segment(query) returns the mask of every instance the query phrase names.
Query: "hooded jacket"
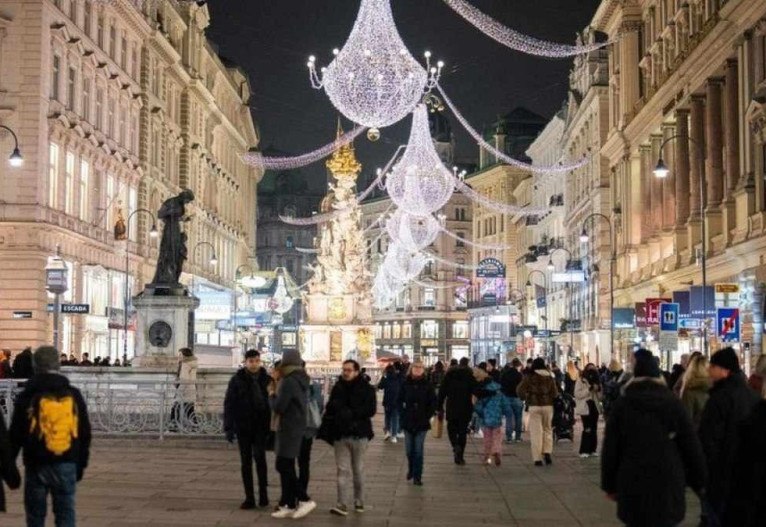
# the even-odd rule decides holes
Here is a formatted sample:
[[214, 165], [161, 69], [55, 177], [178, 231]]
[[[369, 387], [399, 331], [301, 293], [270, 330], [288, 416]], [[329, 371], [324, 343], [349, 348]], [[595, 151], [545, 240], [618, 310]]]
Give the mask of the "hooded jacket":
[[224, 400], [224, 430], [242, 436], [249, 436], [259, 434], [268, 435], [271, 416], [267, 388], [272, 380], [264, 368], [260, 368], [256, 374], [249, 373], [247, 369], [243, 368], [235, 373], [229, 383]]
[[[67, 378], [57, 373], [39, 373], [28, 380], [25, 388], [16, 399], [10, 430], [13, 460], [18, 454], [19, 450], [23, 449], [23, 459], [25, 467], [32, 468], [56, 463], [69, 462], [76, 463], [79, 475], [87, 468], [91, 438], [91, 429], [86, 405], [80, 391], [76, 388], [71, 386]], [[31, 432], [30, 419], [33, 407], [40, 398], [48, 396], [61, 398], [71, 396], [76, 406], [77, 418], [77, 437], [72, 438], [70, 448], [58, 456], [47, 449], [44, 440]]]
[[379, 382], [378, 385], [378, 389], [383, 389], [383, 407], [389, 410], [399, 408], [400, 391], [401, 391], [403, 380], [399, 372], [395, 371], [387, 371]]
[[336, 382], [331, 391], [319, 432], [317, 437], [332, 444], [337, 440], [345, 438], [371, 440], [374, 436], [372, 425], [372, 417], [376, 414], [377, 406], [375, 389], [360, 375], [349, 382], [341, 378]]
[[433, 385], [425, 375], [419, 378], [415, 378], [408, 376], [405, 380], [400, 393], [400, 401], [403, 412], [401, 419], [401, 428], [406, 431], [412, 433], [416, 433], [429, 430], [431, 417], [435, 414], [437, 407], [437, 399], [435, 390]]
[[470, 420], [473, 412], [473, 408], [472, 395], [477, 386], [477, 382], [470, 368], [458, 366], [454, 368], [450, 368], [447, 372], [438, 393], [438, 407], [440, 410], [445, 408], [445, 400], [446, 402], [446, 418], [448, 421], [463, 422], [467, 424]]
[[559, 393], [556, 383], [551, 372], [545, 369], [540, 370], [533, 370], [530, 374], [525, 376], [517, 388], [517, 394], [525, 401], [528, 406], [552, 406]]
[[652, 527], [679, 524], [685, 517], [685, 489], [687, 485], [698, 492], [705, 487], [706, 478], [705, 463], [701, 447], [691, 421], [680, 402], [659, 378], [637, 377], [627, 384], [622, 397], [616, 401], [607, 422], [602, 453], [601, 486], [607, 494], [616, 495], [618, 518], [626, 524], [637, 527]]
[[307, 404], [310, 386], [310, 379], [303, 368], [299, 366], [282, 367], [282, 378], [278, 383], [275, 395], [270, 398], [271, 409], [278, 418], [278, 423], [275, 433], [275, 453], [278, 457], [291, 458], [298, 457], [307, 426]]
[[482, 389], [484, 396], [477, 400], [474, 411], [481, 419], [482, 426], [489, 428], [497, 428], [501, 426], [503, 421], [503, 416], [510, 414], [510, 403], [507, 397], [502, 393], [500, 384], [489, 377], [488, 382], [482, 384]]

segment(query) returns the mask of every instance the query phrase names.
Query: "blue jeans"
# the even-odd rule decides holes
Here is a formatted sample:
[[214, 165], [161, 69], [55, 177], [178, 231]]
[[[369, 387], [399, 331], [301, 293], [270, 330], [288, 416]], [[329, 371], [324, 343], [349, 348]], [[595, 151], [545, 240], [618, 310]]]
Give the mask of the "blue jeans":
[[414, 480], [418, 481], [422, 479], [424, 458], [424, 445], [427, 431], [423, 431], [415, 433], [405, 431], [405, 447], [408, 460], [408, 473]]
[[515, 432], [515, 439], [521, 440], [522, 430], [523, 404], [521, 399], [517, 397], [507, 397], [510, 404], [510, 411], [505, 416], [505, 434], [508, 441], [512, 440], [514, 437], [514, 430]]
[[396, 407], [385, 407], [384, 410], [385, 417], [384, 418], [384, 427], [387, 432], [393, 436], [395, 436], [400, 432], [399, 425], [399, 409]]
[[44, 527], [47, 510], [47, 494], [51, 494], [56, 527], [74, 527], [76, 522], [75, 513], [75, 494], [77, 474], [77, 467], [75, 463], [65, 462], [26, 469], [25, 482], [25, 507], [27, 523], [27, 527]]

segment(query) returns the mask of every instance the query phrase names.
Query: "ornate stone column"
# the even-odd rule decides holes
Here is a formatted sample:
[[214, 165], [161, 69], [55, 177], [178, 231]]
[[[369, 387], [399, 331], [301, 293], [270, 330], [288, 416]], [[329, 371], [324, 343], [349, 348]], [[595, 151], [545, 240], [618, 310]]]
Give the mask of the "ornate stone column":
[[651, 186], [652, 182], [651, 153], [651, 146], [647, 144], [641, 144], [639, 149], [641, 164], [641, 186], [642, 206], [638, 213], [641, 214], [641, 244], [647, 243], [652, 234], [652, 224], [651, 220], [652, 214], [652, 199]]
[[677, 228], [685, 227], [689, 217], [690, 209], [690, 202], [696, 199], [690, 193], [690, 162], [689, 133], [689, 111], [686, 109], [678, 109], [676, 112], [676, 133], [679, 137], [675, 138], [675, 170], [676, 224]]
[[691, 96], [690, 113], [691, 142], [690, 147], [690, 192], [689, 196], [690, 210], [690, 216], [688, 222], [688, 246], [690, 250], [690, 261], [694, 259], [694, 248], [699, 242], [701, 238], [701, 187], [704, 176], [705, 169], [703, 160], [705, 144], [704, 121], [704, 96]]
[[[662, 227], [663, 231], [669, 231], [674, 228], [675, 224], [677, 203], [676, 196], [677, 160], [675, 153], [674, 142], [679, 139], [673, 139], [666, 144], [661, 154], [670, 170], [668, 175], [662, 182], [662, 205], [661, 209]], [[662, 138], [663, 142], [676, 134], [675, 127], [671, 124], [667, 123], [662, 125]]]
[[735, 190], [740, 176], [739, 119], [739, 99], [738, 64], [736, 60], [727, 60], [725, 67], [724, 108], [724, 126], [726, 157], [724, 192], [724, 199], [721, 206], [722, 220], [722, 229], [726, 246], [732, 245], [732, 233], [736, 228]]
[[723, 160], [723, 142], [724, 136], [722, 122], [722, 79], [708, 79], [706, 86], [707, 97], [706, 114], [706, 175], [707, 191], [705, 217], [710, 252], [716, 252], [721, 249], [711, 242], [722, 233], [722, 216], [719, 207], [723, 198], [724, 179]]
[[662, 179], [655, 177], [653, 173], [653, 169], [660, 154], [660, 146], [664, 136], [654, 133], [651, 137], [651, 145], [650, 164], [648, 173], [651, 183], [651, 208], [652, 234], [656, 236], [662, 228], [663, 224], [663, 183]]

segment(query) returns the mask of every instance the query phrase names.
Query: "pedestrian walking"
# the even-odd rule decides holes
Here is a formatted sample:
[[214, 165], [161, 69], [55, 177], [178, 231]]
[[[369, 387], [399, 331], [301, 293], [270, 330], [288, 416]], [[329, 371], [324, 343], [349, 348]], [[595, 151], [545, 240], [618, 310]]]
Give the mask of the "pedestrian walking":
[[434, 386], [425, 375], [425, 368], [422, 362], [416, 360], [411, 366], [400, 393], [401, 405], [403, 409], [402, 422], [402, 428], [405, 433], [406, 454], [408, 461], [407, 481], [412, 480], [415, 486], [422, 486], [425, 438], [430, 427], [430, 421], [437, 409], [437, 398]]
[[468, 428], [473, 412], [473, 393], [476, 387], [477, 383], [469, 366], [469, 359], [464, 357], [459, 360], [458, 366], [449, 370], [446, 374], [438, 394], [439, 419], [446, 418], [448, 435], [453, 450], [454, 464], [465, 465], [464, 454], [466, 445]]
[[552, 423], [554, 402], [559, 392], [552, 374], [547, 368], [542, 358], [535, 358], [532, 364], [530, 374], [524, 377], [517, 389], [517, 393], [525, 402], [529, 408], [529, 428], [532, 458], [535, 466], [542, 466], [544, 461], [546, 465], [552, 464], [553, 437]]
[[583, 427], [579, 452], [581, 458], [587, 458], [593, 456], [598, 456], [598, 434], [599, 407], [602, 397], [602, 391], [599, 373], [594, 364], [588, 364], [581, 374], [575, 385], [576, 412], [581, 418]]
[[624, 373], [624, 369], [621, 361], [617, 357], [613, 357], [609, 364], [607, 373], [602, 379], [603, 398], [602, 398], [604, 418], [607, 419], [613, 405], [621, 395], [622, 385], [620, 380]]
[[76, 523], [75, 500], [77, 482], [81, 480], [88, 465], [91, 431], [86, 405], [79, 390], [71, 386], [68, 379], [60, 373], [59, 352], [53, 346], [42, 346], [33, 353], [34, 374], [27, 382], [25, 388], [16, 399], [10, 429], [13, 461], [22, 449], [25, 468], [24, 491], [27, 527], [44, 527], [47, 510], [47, 495], [51, 495], [56, 527], [74, 527]]
[[11, 360], [12, 352], [8, 349], [3, 349], [0, 355], [0, 379], [8, 379], [13, 378], [13, 370]]
[[30, 379], [34, 374], [32, 347], [26, 347], [14, 358], [13, 365], [13, 377], [17, 379]]
[[666, 386], [657, 363], [650, 352], [642, 349], [635, 353], [634, 377], [625, 387], [624, 394], [615, 404], [606, 425], [601, 470], [601, 487], [609, 498], [617, 502], [617, 517], [629, 527], [667, 527], [680, 525], [685, 515], [685, 489], [688, 485], [699, 495], [703, 495], [706, 481], [705, 463], [701, 447], [691, 421], [680, 402]]
[[271, 418], [267, 389], [272, 380], [262, 365], [260, 353], [256, 350], [250, 348], [245, 355], [244, 367], [236, 372], [229, 382], [224, 401], [224, 430], [228, 441], [232, 443], [236, 437], [240, 454], [241, 474], [245, 496], [240, 508], [246, 510], [256, 508], [253, 475], [253, 463], [255, 461], [259, 492], [258, 507], [265, 507], [269, 506], [268, 491], [268, 476], [266, 460], [266, 450]]
[[564, 378], [564, 392], [574, 397], [574, 392], [576, 383], [579, 378], [580, 374], [579, 370], [576, 365], [574, 361], [571, 360], [567, 362], [566, 372]]
[[671, 375], [670, 383], [668, 386], [676, 396], [680, 397], [683, 383], [683, 377], [689, 365], [691, 358], [696, 355], [700, 355], [700, 352], [695, 352], [691, 354], [687, 353], [682, 354], [680, 358], [680, 362], [678, 365], [674, 365]]
[[482, 425], [484, 461], [487, 465], [495, 464], [500, 467], [502, 459], [503, 417], [510, 412], [510, 403], [502, 392], [500, 384], [486, 371], [476, 368], [473, 373], [478, 383], [477, 392], [480, 394], [475, 402], [474, 411], [478, 416]]
[[761, 394], [765, 385], [766, 375], [766, 354], [761, 354], [758, 358], [756, 365], [748, 380], [748, 384], [753, 391], [760, 397]]
[[[171, 412], [171, 427], [175, 430], [183, 430], [188, 428], [196, 423], [195, 407], [197, 391], [196, 386], [198, 362], [191, 348], [186, 347], [179, 350], [176, 378], [176, 398], [173, 404]], [[102, 361], [100, 366], [109, 366], [109, 364]]]
[[726, 500], [734, 479], [734, 459], [741, 425], [758, 401], [757, 395], [747, 386], [745, 377], [741, 371], [737, 354], [732, 348], [728, 347], [715, 352], [710, 359], [709, 372], [713, 385], [709, 392], [709, 398], [702, 413], [699, 428], [699, 435], [707, 462], [710, 478], [710, 482], [706, 498], [703, 502], [703, 515], [709, 527], [718, 527], [727, 513]]
[[0, 408], [0, 512], [6, 512], [5, 494], [2, 482], [4, 481], [11, 490], [19, 489], [21, 479], [16, 465], [12, 448], [8, 432], [6, 429], [5, 418], [2, 408]]
[[697, 353], [692, 357], [688, 363], [681, 381], [681, 389], [680, 394], [682, 403], [694, 425], [696, 431], [699, 429], [701, 419], [703, 411], [709, 397], [709, 391], [711, 387], [711, 383], [708, 371], [708, 363], [707, 359], [704, 355]]
[[390, 441], [395, 444], [398, 441], [397, 436], [400, 431], [400, 394], [403, 378], [397, 371], [393, 365], [388, 365], [385, 370], [384, 374], [378, 384], [378, 389], [383, 390], [384, 428], [384, 441]]
[[376, 394], [374, 388], [360, 376], [360, 366], [355, 360], [345, 360], [342, 366], [342, 374], [333, 387], [326, 407], [318, 437], [326, 441], [334, 447], [337, 475], [337, 487], [338, 501], [336, 506], [331, 509], [332, 514], [347, 516], [352, 504], [357, 513], [363, 513], [365, 509], [364, 476], [364, 458], [369, 442], [374, 436], [371, 419], [376, 414]]
[[[307, 403], [307, 413], [306, 430], [304, 434], [298, 459], [298, 476], [299, 488], [298, 501], [302, 503], [313, 502], [308, 493], [308, 487], [310, 479], [310, 464], [314, 438], [315, 438], [321, 425], [322, 413], [324, 405], [322, 390], [322, 382], [311, 380], [309, 387], [309, 391]], [[305, 370], [305, 361], [301, 364]]]
[[523, 378], [521, 371], [522, 367], [522, 363], [518, 358], [514, 358], [504, 369], [501, 375], [500, 383], [502, 392], [508, 401], [508, 412], [505, 416], [505, 438], [508, 443], [514, 441], [518, 442], [522, 441], [522, 421], [524, 405], [517, 393], [517, 389]]
[[298, 519], [304, 517], [317, 507], [314, 501], [300, 502], [298, 500], [301, 490], [296, 469], [296, 461], [299, 456], [307, 426], [307, 407], [310, 389], [310, 380], [305, 371], [299, 352], [294, 349], [286, 349], [283, 354], [279, 369], [279, 380], [274, 388], [270, 386], [269, 401], [275, 427], [275, 443], [276, 469], [280, 476], [281, 486], [281, 495], [277, 509], [270, 515], [277, 519], [291, 518]]
[[434, 365], [430, 373], [430, 381], [437, 392], [443, 380], [446, 373], [444, 363], [439, 359]]

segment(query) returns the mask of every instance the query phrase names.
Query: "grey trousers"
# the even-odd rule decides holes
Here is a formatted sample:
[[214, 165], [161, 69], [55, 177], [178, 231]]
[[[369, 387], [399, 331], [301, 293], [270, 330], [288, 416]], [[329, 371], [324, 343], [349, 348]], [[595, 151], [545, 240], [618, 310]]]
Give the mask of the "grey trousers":
[[350, 507], [357, 503], [364, 503], [364, 456], [369, 443], [368, 439], [344, 438], [334, 442], [334, 446], [337, 474], [338, 504]]

